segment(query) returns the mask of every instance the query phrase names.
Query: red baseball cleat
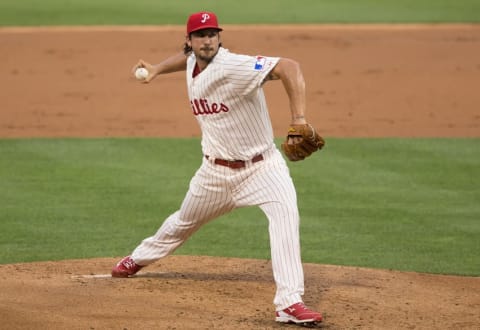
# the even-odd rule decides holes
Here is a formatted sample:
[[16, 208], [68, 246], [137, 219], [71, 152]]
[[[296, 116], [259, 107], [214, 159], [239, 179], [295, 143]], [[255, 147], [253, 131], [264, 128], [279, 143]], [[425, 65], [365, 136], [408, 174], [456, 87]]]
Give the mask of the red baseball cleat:
[[322, 315], [319, 313], [311, 310], [307, 308], [303, 302], [298, 303], [294, 304], [287, 308], [281, 311], [276, 311], [276, 321], [284, 323], [292, 323], [305, 325], [309, 325], [321, 322], [322, 320]]
[[112, 277], [116, 277], [125, 278], [132, 275], [136, 274], [143, 266], [136, 264], [130, 256], [126, 256], [116, 264], [117, 265], [113, 268], [111, 273]]

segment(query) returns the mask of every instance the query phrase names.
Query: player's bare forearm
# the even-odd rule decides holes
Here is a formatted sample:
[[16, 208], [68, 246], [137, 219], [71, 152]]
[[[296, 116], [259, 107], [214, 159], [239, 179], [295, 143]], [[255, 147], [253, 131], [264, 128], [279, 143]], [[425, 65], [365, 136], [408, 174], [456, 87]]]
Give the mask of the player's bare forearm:
[[160, 63], [156, 65], [154, 65], [156, 74], [164, 74], [181, 71], [185, 71], [186, 69], [187, 56], [182, 52], [176, 54], [166, 59]]
[[174, 55], [157, 64], [153, 65], [143, 60], [139, 60], [135, 66], [134, 65], [133, 72], [137, 69], [142, 67], [147, 69], [148, 73], [148, 77], [143, 82], [149, 82], [158, 75], [161, 74], [174, 73], [172, 72], [185, 71], [186, 69], [187, 56], [182, 52]]
[[289, 98], [292, 118], [291, 124], [305, 124], [306, 120], [305, 116], [306, 102], [305, 81], [299, 63], [293, 60], [285, 58], [281, 58], [277, 64], [272, 70], [267, 77], [268, 80], [275, 80], [280, 79], [282, 82]]

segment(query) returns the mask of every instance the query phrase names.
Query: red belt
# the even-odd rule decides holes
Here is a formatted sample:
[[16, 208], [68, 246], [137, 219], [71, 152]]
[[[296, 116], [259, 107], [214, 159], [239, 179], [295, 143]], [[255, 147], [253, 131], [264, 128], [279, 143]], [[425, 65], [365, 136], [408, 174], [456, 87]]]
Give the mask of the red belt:
[[[215, 164], [227, 167], [234, 169], [243, 168], [245, 167], [248, 161], [238, 160], [227, 160], [215, 158], [214, 161]], [[262, 154], [259, 154], [251, 159], [250, 161], [251, 163], [255, 163], [263, 160], [264, 158]], [[209, 155], [205, 155], [206, 159], [209, 159]]]

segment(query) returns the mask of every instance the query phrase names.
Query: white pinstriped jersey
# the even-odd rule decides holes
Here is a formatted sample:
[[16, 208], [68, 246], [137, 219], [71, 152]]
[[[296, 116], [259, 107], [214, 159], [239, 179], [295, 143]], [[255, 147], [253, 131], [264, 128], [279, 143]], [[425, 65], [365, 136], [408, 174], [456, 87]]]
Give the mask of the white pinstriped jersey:
[[220, 47], [218, 53], [205, 69], [195, 77], [192, 77], [196, 63], [196, 56], [192, 53], [187, 60], [187, 71], [186, 69], [188, 93], [192, 110], [201, 127], [202, 133], [202, 149], [204, 154], [217, 158], [233, 160], [237, 159], [248, 160], [272, 147], [273, 143], [273, 131], [262, 87], [265, 78], [277, 63], [280, 58], [277, 57], [250, 56], [231, 53], [227, 49]]

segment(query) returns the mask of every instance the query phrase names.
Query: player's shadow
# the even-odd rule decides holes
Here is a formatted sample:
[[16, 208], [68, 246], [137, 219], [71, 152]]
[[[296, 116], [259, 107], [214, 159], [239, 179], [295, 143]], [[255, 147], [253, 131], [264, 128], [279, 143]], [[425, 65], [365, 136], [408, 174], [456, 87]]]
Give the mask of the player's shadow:
[[265, 274], [240, 273], [226, 273], [222, 274], [210, 273], [182, 272], [183, 273], [175, 272], [146, 272], [144, 273], [139, 273], [135, 275], [131, 276], [131, 278], [146, 278], [169, 279], [180, 279], [200, 281], [235, 281], [258, 282], [273, 282], [273, 276]]

